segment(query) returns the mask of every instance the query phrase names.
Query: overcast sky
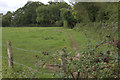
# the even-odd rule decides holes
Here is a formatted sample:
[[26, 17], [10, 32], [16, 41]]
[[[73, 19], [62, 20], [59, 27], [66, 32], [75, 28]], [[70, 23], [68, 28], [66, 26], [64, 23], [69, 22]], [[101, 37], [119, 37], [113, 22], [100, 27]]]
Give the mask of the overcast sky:
[[[30, 1], [28, 0], [0, 0], [0, 13], [3, 13], [4, 14], [8, 11], [14, 11], [21, 7], [22, 7], [28, 2], [26, 1]], [[51, 1], [49, 0], [29, 0], [31, 1], [39, 1], [45, 4], [47, 4], [48, 1]], [[67, 0], [63, 0], [67, 2], [69, 1]]]

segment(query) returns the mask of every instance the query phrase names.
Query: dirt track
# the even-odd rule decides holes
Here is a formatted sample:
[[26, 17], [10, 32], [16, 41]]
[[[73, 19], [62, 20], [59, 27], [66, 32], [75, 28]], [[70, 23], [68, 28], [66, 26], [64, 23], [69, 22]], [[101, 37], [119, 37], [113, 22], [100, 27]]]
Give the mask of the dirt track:
[[[76, 42], [73, 37], [72, 34], [61, 30], [53, 29], [56, 31], [63, 32], [67, 34], [70, 39], [72, 43], [71, 45], [74, 51], [77, 52], [77, 47]], [[54, 64], [49, 64], [46, 66], [46, 70], [47, 69], [54, 71], [56, 70], [58, 65]], [[79, 60], [79, 57], [80, 53], [78, 51], [77, 55], [74, 56], [74, 59]], [[38, 64], [40, 67], [42, 65], [40, 61], [39, 61], [35, 64]], [[39, 69], [38, 69], [36, 73], [38, 73]]]
[[[67, 34], [70, 39], [72, 43], [71, 45], [74, 51], [77, 52], [78, 51], [76, 43], [76, 42], [73, 37], [71, 33], [66, 32], [62, 30], [53, 29], [56, 31], [63, 32]], [[78, 52], [76, 56], [75, 54], [74, 60], [75, 59], [79, 60], [79, 57], [80, 53]]]

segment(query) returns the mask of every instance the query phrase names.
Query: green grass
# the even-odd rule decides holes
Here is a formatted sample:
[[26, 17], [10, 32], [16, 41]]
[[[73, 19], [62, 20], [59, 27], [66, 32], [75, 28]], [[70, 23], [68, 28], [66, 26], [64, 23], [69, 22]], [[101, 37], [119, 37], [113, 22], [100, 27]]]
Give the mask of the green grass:
[[[98, 30], [98, 28], [96, 33], [96, 30], [93, 28], [86, 28], [89, 26], [85, 26], [87, 27], [79, 28], [81, 30], [77, 31], [72, 29], [67, 29], [56, 27], [18, 27], [20, 28], [12, 27], [6, 27], [2, 28], [2, 45], [3, 43], [2, 50], [2, 56], [7, 57], [7, 54], [6, 41], [9, 40], [12, 42], [13, 49], [12, 47], [13, 57], [13, 59], [14, 61], [25, 65], [28, 66], [32, 67], [34, 69], [38, 69], [39, 66], [34, 64], [37, 63], [35, 62], [39, 60], [34, 56], [36, 55], [40, 56], [40, 60], [46, 59], [50, 57], [48, 55], [48, 57], [38, 52], [32, 52], [34, 51], [47, 52], [52, 55], [53, 54], [57, 54], [57, 50], [60, 51], [61, 51], [62, 48], [67, 47], [67, 52], [71, 52], [73, 56], [75, 53], [72, 47], [72, 43], [67, 33], [70, 33], [73, 37], [76, 43], [77, 49], [80, 53], [81, 52], [86, 48], [87, 48], [86, 44], [88, 44], [88, 41], [91, 40], [91, 44], [92, 44], [94, 48], [96, 46], [96, 42], [100, 43], [100, 39], [98, 35], [99, 33], [102, 29]], [[24, 71], [28, 73], [28, 77], [31, 77], [29, 71], [27, 71], [27, 68], [24, 67], [16, 64], [14, 66], [14, 70], [20, 72], [18, 73], [22, 73], [22, 69], [26, 70], [26, 71]], [[38, 73], [35, 77], [42, 78], [51, 78], [55, 76], [43, 74]], [[6, 70], [8, 67], [8, 60], [3, 58], [3, 70]], [[104, 45], [98, 49], [98, 51], [100, 50], [105, 51], [110, 48], [109, 47], [108, 45]], [[41, 68], [39, 72], [44, 73], [54, 73], [49, 70], [48, 70]], [[24, 51], [17, 49], [13, 48], [15, 47], [27, 50], [29, 51]], [[105, 37], [106, 35], [107, 34], [105, 30], [102, 31], [102, 32], [106, 33], [101, 36]], [[4, 71], [4, 73], [3, 77], [11, 77], [4, 74], [6, 74], [6, 71]], [[86, 33], [88, 34], [86, 38], [86, 35], [85, 37], [84, 30], [88, 31]], [[61, 30], [65, 32], [63, 32], [57, 31], [55, 30]], [[13, 76], [16, 77], [24, 77], [22, 76]], [[103, 38], [105, 39], [107, 38]], [[7, 67], [4, 67], [5, 66]], [[9, 72], [9, 69], [8, 70]]]
[[[13, 59], [14, 61], [19, 63], [24, 64], [33, 68], [36, 69], [39, 67], [34, 65], [36, 61], [38, 61], [35, 56], [35, 55], [39, 55], [40, 57], [40, 59], [44, 59], [45, 57], [44, 55], [39, 53], [40, 52], [35, 52], [35, 53], [31, 51], [36, 51], [45, 52], [43, 51], [50, 53], [50, 54], [55, 53], [58, 51], [56, 50], [61, 51], [62, 48], [66, 46], [67, 48], [67, 52], [73, 52], [73, 49], [71, 45], [71, 41], [66, 33], [57, 31], [54, 29], [63, 29], [61, 28], [53, 28], [55, 27], [51, 28], [47, 27], [43, 28], [39, 27], [23, 27], [19, 28], [11, 27], [12, 28], [8, 27], [4, 27], [6, 28], [2, 28], [2, 42], [3, 46], [2, 51], [2, 55], [5, 57], [7, 57], [7, 54], [6, 41], [9, 40], [12, 42], [13, 49], [12, 47], [13, 57]], [[27, 50], [32, 50], [30, 51], [22, 51], [18, 49], [13, 48], [15, 47]], [[49, 72], [51, 71], [42, 69], [44, 73], [45, 72]], [[43, 75], [37, 75], [40, 77], [46, 77]], [[20, 66], [19, 65], [15, 65], [15, 67], [16, 69], [16, 66]], [[47, 77], [51, 77], [53, 76], [49, 76]], [[71, 29], [70, 31], [72, 31]]]

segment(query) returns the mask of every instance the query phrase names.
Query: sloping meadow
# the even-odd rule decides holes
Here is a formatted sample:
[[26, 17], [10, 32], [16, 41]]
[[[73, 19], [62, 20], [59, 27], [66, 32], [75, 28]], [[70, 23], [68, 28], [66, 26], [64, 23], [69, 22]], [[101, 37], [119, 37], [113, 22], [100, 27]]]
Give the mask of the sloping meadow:
[[[118, 70], [118, 61], [117, 46], [116, 46], [118, 38], [117, 29], [117, 23], [111, 24], [89, 23], [91, 24], [77, 24], [75, 28], [73, 29], [68, 29], [53, 27], [43, 27], [45, 28], [39, 27], [24, 27], [16, 28], [14, 27], [10, 28], [6, 27], [2, 29], [3, 34], [2, 43], [3, 70], [3, 77], [8, 78], [12, 77], [15, 78], [31, 78], [35, 77], [40, 78], [69, 78], [108, 78], [108, 77], [117, 78], [119, 68]], [[11, 70], [8, 66], [8, 61], [7, 50], [6, 41], [9, 40], [12, 42], [12, 50], [14, 66], [13, 70]], [[80, 55], [76, 61], [75, 55], [79, 53]], [[63, 69], [64, 60], [65, 59], [66, 63], [66, 67], [65, 65]], [[67, 55], [66, 59], [65, 57], [62, 55]]]

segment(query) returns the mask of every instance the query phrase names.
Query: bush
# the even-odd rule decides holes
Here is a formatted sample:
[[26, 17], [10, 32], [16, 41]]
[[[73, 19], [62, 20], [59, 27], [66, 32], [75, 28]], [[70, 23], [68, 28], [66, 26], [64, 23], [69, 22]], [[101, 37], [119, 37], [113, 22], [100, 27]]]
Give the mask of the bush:
[[63, 26], [63, 22], [61, 21], [57, 21], [55, 22], [56, 26], [60, 27]]
[[64, 27], [67, 28], [68, 28], [68, 24], [67, 20], [64, 20]]

